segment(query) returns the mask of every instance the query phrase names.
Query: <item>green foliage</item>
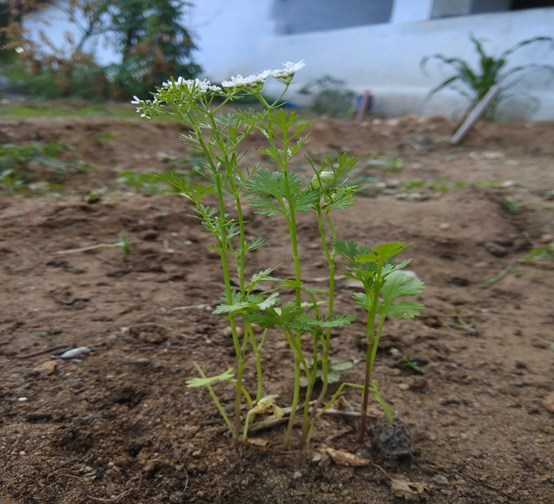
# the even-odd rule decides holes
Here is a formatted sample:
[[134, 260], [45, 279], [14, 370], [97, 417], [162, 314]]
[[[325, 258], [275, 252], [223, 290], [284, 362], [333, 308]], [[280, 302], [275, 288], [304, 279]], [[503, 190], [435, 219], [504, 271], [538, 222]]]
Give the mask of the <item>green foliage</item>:
[[[350, 208], [358, 188], [347, 181], [358, 160], [344, 153], [323, 157], [317, 162], [306, 156], [314, 174], [304, 179], [290, 169], [290, 163], [304, 145], [306, 138], [303, 134], [311, 123], [299, 122], [298, 116], [281, 108], [282, 99], [297, 69], [304, 65], [285, 63], [285, 70], [269, 71], [245, 78], [237, 77], [218, 86], [196, 80], [172, 79], [159, 88], [151, 100], [135, 99], [137, 111], [147, 118], [168, 115], [185, 123], [190, 133], [181, 136], [182, 140], [202, 157], [195, 166], [202, 183], [174, 172], [155, 174], [170, 185], [173, 191], [191, 203], [195, 216], [212, 237], [211, 249], [219, 252], [225, 289], [213, 314], [224, 316], [229, 321], [236, 358], [236, 371], [231, 379], [231, 371], [209, 379], [197, 365], [201, 378], [188, 383], [193, 386], [206, 386], [220, 413], [231, 430], [235, 443], [247, 438], [248, 424], [255, 415], [270, 410], [277, 416], [282, 410], [275, 402], [277, 396], [263, 396], [262, 348], [269, 328], [278, 329], [290, 347], [294, 362], [293, 395], [285, 442], [291, 441], [302, 385], [306, 386], [302, 416], [302, 448], [307, 449], [318, 416], [339, 396], [335, 393], [329, 402], [326, 396], [329, 384], [336, 381], [339, 371], [350, 368], [353, 364], [330, 360], [331, 330], [351, 324], [355, 319], [353, 315], [335, 313], [335, 261], [337, 251], [352, 263], [345, 274], [363, 281], [367, 301], [373, 292], [381, 296], [364, 303], [383, 320], [390, 315], [401, 319], [416, 316], [423, 305], [396, 299], [421, 292], [421, 284], [401, 274], [391, 275], [409, 262], [394, 263], [393, 258], [405, 248], [404, 243], [392, 243], [372, 248], [338, 240], [332, 217], [334, 211]], [[289, 253], [283, 261], [295, 273], [289, 278], [280, 278], [276, 272], [281, 265], [266, 268], [252, 275], [246, 275], [250, 254], [264, 244], [264, 238], [251, 235], [244, 213], [245, 199], [255, 212], [270, 218], [276, 217], [284, 220], [288, 230]], [[301, 212], [315, 214], [321, 247], [329, 270], [329, 283], [324, 290], [304, 285], [298, 244], [304, 237], [297, 229], [297, 215]], [[277, 166], [277, 170], [245, 165], [244, 141], [255, 131], [259, 131], [267, 141], [258, 148]], [[211, 384], [227, 379], [235, 385], [235, 411], [232, 425]], [[238, 110], [222, 116], [221, 108], [227, 103], [246, 94], [257, 99], [264, 111]], [[251, 395], [243, 381], [248, 364], [246, 360], [247, 348], [254, 352], [257, 381], [256, 393]], [[285, 85], [284, 92], [270, 104], [263, 93], [265, 80], [269, 75]], [[387, 415], [391, 414], [374, 380], [364, 387], [365, 411], [369, 392], [382, 404]], [[312, 402], [315, 384], [320, 378], [322, 385], [314, 406]], [[306, 354], [304, 335], [311, 337], [312, 349]], [[139, 179], [129, 173], [129, 179], [138, 185], [151, 181]], [[242, 423], [244, 399], [248, 407], [246, 422]], [[261, 337], [253, 329], [254, 324], [264, 329]], [[293, 290], [293, 299], [280, 295]], [[370, 354], [371, 366], [375, 355]]]
[[522, 210], [524, 207], [524, 203], [507, 199], [501, 202], [501, 208], [507, 213], [511, 215], [515, 214]]
[[69, 147], [57, 142], [51, 142], [43, 145], [37, 142], [31, 142], [22, 145], [8, 144], [0, 145], [0, 190], [10, 195], [19, 192], [31, 195], [36, 194], [41, 194], [50, 189], [54, 190], [56, 186], [49, 184], [41, 184], [33, 187], [33, 183], [41, 178], [52, 176], [58, 180], [62, 180], [68, 173], [80, 170], [88, 166], [81, 161], [76, 159], [66, 160], [58, 158], [70, 151]]
[[[392, 316], [401, 319], [411, 318], [419, 315], [419, 311], [425, 307], [421, 304], [398, 298], [417, 295], [423, 290], [423, 282], [415, 281], [412, 276], [400, 272], [411, 260], [405, 260], [397, 264], [394, 258], [408, 246], [401, 242], [394, 242], [371, 248], [367, 245], [360, 246], [353, 240], [346, 241], [337, 239], [332, 243], [334, 247], [351, 265], [345, 267], [345, 276], [362, 282], [365, 291], [353, 294], [354, 301], [367, 312], [366, 336], [367, 344], [366, 371], [364, 386], [362, 412], [359, 440], [364, 438], [366, 427], [366, 413], [372, 373], [378, 346], [386, 318]], [[383, 407], [388, 418], [392, 421], [391, 411], [380, 394], [374, 382], [375, 398]], [[376, 330], [374, 325], [378, 320], [378, 325]]]
[[554, 256], [554, 243], [551, 244], [532, 248], [529, 252], [519, 259], [519, 262], [526, 263], [540, 263], [540, 261], [547, 261], [551, 260]]
[[113, 2], [105, 2], [103, 7], [110, 17], [114, 44], [123, 56], [121, 63], [109, 66], [106, 70], [111, 81], [116, 84], [121, 97], [146, 96], [155, 86], [159, 86], [172, 75], [178, 75], [186, 79], [195, 78], [200, 72], [200, 67], [191, 60], [192, 51], [197, 47], [193, 43], [191, 34], [181, 22], [183, 11], [190, 3], [180, 0], [117, 0]]
[[131, 187], [143, 190], [148, 193], [153, 194], [158, 194], [164, 192], [164, 189], [159, 187], [160, 178], [158, 175], [150, 173], [140, 173], [132, 171], [123, 171], [118, 173], [118, 182], [126, 184]]
[[[28, 93], [39, 98], [77, 97], [86, 99], [103, 100], [110, 98], [127, 98], [135, 95], [146, 96], [171, 75], [180, 75], [186, 78], [194, 77], [199, 74], [200, 68], [192, 59], [192, 53], [196, 48], [190, 33], [182, 23], [183, 13], [190, 4], [182, 0], [101, 0], [92, 2], [87, 0], [73, 0], [69, 2], [52, 3], [49, 7], [57, 16], [69, 21], [71, 29], [66, 32], [63, 47], [57, 47], [45, 20], [39, 43], [23, 28], [18, 5], [13, 10], [13, 15], [5, 33], [10, 40], [9, 49], [19, 46], [24, 49], [18, 54], [22, 61], [12, 69], [13, 75]], [[119, 62], [103, 67], [96, 64], [94, 49], [88, 49], [95, 37], [106, 37], [121, 57]]]
[[486, 115], [488, 119], [493, 120], [498, 111], [498, 104], [511, 96], [510, 90], [536, 72], [541, 71], [554, 75], [554, 67], [550, 65], [531, 63], [513, 67], [509, 67], [509, 57], [520, 48], [537, 43], [550, 42], [550, 49], [554, 48], [554, 39], [550, 37], [540, 36], [522, 41], [503, 52], [497, 57], [487, 54], [483, 46], [483, 41], [470, 34], [470, 39], [474, 46], [478, 56], [478, 69], [472, 68], [468, 62], [456, 57], [449, 57], [439, 54], [423, 58], [420, 65], [423, 71], [430, 60], [435, 59], [442, 65], [446, 65], [453, 68], [454, 74], [446, 79], [430, 91], [429, 97], [442, 90], [448, 88], [457, 91], [473, 103], [482, 100], [494, 85], [501, 86], [502, 90], [495, 103], [489, 109]]
[[383, 158], [369, 159], [367, 162], [368, 165], [377, 166], [383, 167], [383, 171], [392, 173], [396, 172], [400, 172], [404, 166], [404, 162], [403, 158], [397, 156], [393, 153], [389, 153]]
[[309, 83], [299, 91], [300, 94], [313, 95], [312, 110], [319, 115], [327, 115], [333, 117], [346, 117], [350, 115], [354, 112], [354, 101], [356, 96], [353, 91], [341, 89], [344, 81], [326, 75], [321, 78], [315, 80]]
[[[341, 376], [341, 372], [353, 368], [355, 364], [351, 361], [338, 359], [331, 359], [326, 363], [327, 367], [327, 379], [329, 384], [339, 383]], [[322, 380], [323, 376], [323, 368], [322, 370], [323, 363], [321, 359], [318, 358], [315, 375], [316, 379]], [[307, 387], [309, 383], [307, 376], [303, 376], [300, 381], [301, 387]], [[306, 361], [308, 368], [312, 370], [314, 369], [314, 361], [312, 359]]]

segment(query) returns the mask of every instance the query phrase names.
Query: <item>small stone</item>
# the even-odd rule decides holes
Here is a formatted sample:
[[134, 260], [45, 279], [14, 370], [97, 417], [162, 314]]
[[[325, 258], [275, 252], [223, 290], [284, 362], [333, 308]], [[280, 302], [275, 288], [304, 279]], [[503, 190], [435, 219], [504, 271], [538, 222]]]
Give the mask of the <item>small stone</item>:
[[449, 481], [444, 475], [438, 474], [432, 478], [432, 480], [437, 486], [442, 487], [448, 487], [449, 485]]
[[553, 242], [554, 242], [554, 236], [550, 234], [544, 234], [540, 236], [539, 241], [544, 244], [549, 244]]
[[299, 471], [295, 471], [293, 475], [293, 479], [297, 480], [302, 478], [303, 477], [303, 473]]
[[438, 225], [439, 229], [444, 230], [448, 230], [450, 228], [450, 224], [446, 223], [442, 223]]
[[38, 412], [31, 412], [26, 415], [26, 420], [30, 422], [46, 421], [50, 421], [53, 418], [51, 413], [36, 411]]
[[554, 392], [552, 392], [543, 399], [542, 403], [543, 405], [549, 412], [554, 413]]
[[182, 504], [186, 502], [186, 496], [184, 492], [180, 491], [175, 491], [177, 492], [173, 492], [169, 497], [169, 500], [170, 504]]
[[[232, 337], [232, 329], [229, 325], [223, 330], [223, 335], [226, 337]], [[244, 328], [240, 326], [236, 327], [237, 336], [240, 338], [244, 335]]]
[[399, 389], [405, 391], [410, 389], [410, 385], [406, 383], [399, 383], [398, 386]]
[[412, 380], [410, 387], [411, 389], [421, 391], [427, 388], [428, 383], [426, 379], [422, 377], [414, 377]]
[[507, 255], [508, 254], [508, 250], [506, 248], [499, 244], [490, 242], [485, 245], [485, 248], [488, 252], [496, 257], [503, 257]]

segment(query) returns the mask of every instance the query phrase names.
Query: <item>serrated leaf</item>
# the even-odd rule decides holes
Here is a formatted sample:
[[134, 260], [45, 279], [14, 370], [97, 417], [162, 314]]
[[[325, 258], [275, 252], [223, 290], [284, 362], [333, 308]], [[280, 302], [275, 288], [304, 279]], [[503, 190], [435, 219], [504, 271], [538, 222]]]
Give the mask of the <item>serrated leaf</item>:
[[373, 248], [371, 253], [361, 254], [355, 257], [356, 261], [362, 263], [373, 262], [384, 263], [388, 259], [398, 254], [404, 250], [408, 245], [402, 242], [391, 242], [393, 243], [384, 244]]
[[269, 278], [274, 279], [269, 275], [272, 273], [281, 266], [282, 266], [282, 263], [274, 267], [266, 269], [254, 274], [251, 278], [249, 286], [253, 286], [260, 282], [265, 281]]
[[405, 300], [394, 303], [397, 298], [403, 296], [413, 296], [419, 294], [422, 290], [424, 285], [423, 282], [416, 281], [409, 275], [400, 272], [396, 272], [391, 274], [386, 278], [385, 283], [381, 289], [381, 293], [383, 297], [383, 303], [379, 303], [378, 312], [383, 316], [393, 316], [399, 319], [405, 319], [414, 317], [420, 314], [418, 310], [424, 309], [424, 305], [410, 301]]
[[305, 314], [299, 314], [288, 324], [293, 328], [300, 331], [310, 330], [315, 327], [325, 328], [340, 327], [351, 324], [355, 320], [354, 316], [341, 315], [327, 320], [317, 319]]
[[275, 292], [270, 295], [270, 296], [260, 303], [258, 305], [258, 309], [262, 310], [266, 310], [270, 307], [275, 305], [278, 302], [279, 298], [279, 292]]
[[384, 316], [393, 316], [399, 319], [407, 319], [415, 317], [420, 315], [419, 310], [425, 309], [425, 305], [418, 303], [410, 301], [400, 301], [392, 305], [387, 308], [387, 310], [383, 310], [379, 309], [379, 313]]
[[314, 190], [306, 190], [298, 194], [297, 198], [294, 202], [294, 210], [305, 213], [310, 211], [319, 202], [320, 196], [318, 191]]
[[354, 293], [353, 296], [352, 296], [356, 303], [365, 310], [369, 311], [370, 309], [368, 298], [366, 293]]
[[260, 196], [249, 199], [250, 207], [258, 209], [254, 213], [259, 215], [263, 215], [274, 216], [282, 212], [282, 209], [270, 198], [266, 196]]
[[255, 304], [248, 302], [240, 302], [229, 305], [227, 304], [218, 305], [214, 310], [213, 313], [216, 314], [228, 313], [237, 312], [256, 306]]
[[218, 376], [202, 378], [197, 378], [186, 381], [187, 387], [199, 387], [206, 386], [219, 381], [226, 381], [232, 379], [234, 376], [232, 366], [228, 370]]
[[381, 290], [385, 302], [391, 302], [395, 299], [401, 296], [413, 296], [422, 292], [424, 286], [423, 282], [417, 281], [411, 276], [401, 272], [396, 272], [389, 275], [385, 280], [385, 284]]
[[270, 196], [277, 199], [282, 199], [285, 195], [285, 187], [282, 173], [277, 171], [270, 172], [268, 169], [260, 169], [250, 179], [246, 184], [248, 191], [255, 194]]

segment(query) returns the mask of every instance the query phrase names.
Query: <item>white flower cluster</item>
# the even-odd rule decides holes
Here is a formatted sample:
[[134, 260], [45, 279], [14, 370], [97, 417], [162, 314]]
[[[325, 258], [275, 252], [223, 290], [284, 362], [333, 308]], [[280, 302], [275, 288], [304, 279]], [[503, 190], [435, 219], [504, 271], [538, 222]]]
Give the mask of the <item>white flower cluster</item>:
[[254, 88], [263, 86], [267, 77], [270, 76], [278, 80], [283, 81], [288, 80], [288, 84], [293, 75], [299, 70], [305, 66], [305, 64], [302, 59], [300, 62], [296, 63], [288, 62], [284, 64], [285, 68], [277, 70], [266, 70], [258, 74], [254, 74], [243, 78], [241, 75], [233, 76], [230, 80], [222, 81], [221, 86], [226, 89], [233, 88], [243, 88], [245, 87]]
[[240, 75], [234, 76], [227, 80], [222, 81], [221, 86], [213, 85], [207, 80], [177, 78], [163, 83], [154, 96], [154, 100], [141, 100], [135, 95], [131, 103], [137, 105], [137, 111], [141, 116], [150, 118], [161, 113], [163, 103], [170, 103], [175, 101], [193, 103], [208, 93], [231, 97], [235, 91], [246, 89], [255, 94], [261, 93], [267, 77], [271, 76], [284, 84], [289, 85], [295, 73], [306, 65], [302, 59], [297, 63], [288, 62], [284, 64], [285, 69], [271, 70], [266, 70], [261, 73], [244, 77]]
[[259, 74], [254, 74], [247, 77], [242, 77], [241, 75], [233, 76], [230, 80], [222, 81], [221, 85], [224, 88], [237, 88], [257, 86], [265, 83], [265, 80], [269, 74], [269, 71], [265, 71]]
[[272, 70], [268, 72], [270, 76], [276, 79], [281, 79], [291, 77], [299, 70], [305, 66], [304, 59], [297, 63], [287, 62], [283, 64], [286, 68], [278, 70]]
[[167, 89], [181, 89], [186, 88], [190, 91], [196, 92], [200, 94], [204, 94], [208, 92], [218, 92], [222, 90], [219, 86], [213, 85], [206, 79], [202, 81], [198, 79], [191, 79], [187, 80], [180, 76], [177, 80], [164, 82], [162, 86]]

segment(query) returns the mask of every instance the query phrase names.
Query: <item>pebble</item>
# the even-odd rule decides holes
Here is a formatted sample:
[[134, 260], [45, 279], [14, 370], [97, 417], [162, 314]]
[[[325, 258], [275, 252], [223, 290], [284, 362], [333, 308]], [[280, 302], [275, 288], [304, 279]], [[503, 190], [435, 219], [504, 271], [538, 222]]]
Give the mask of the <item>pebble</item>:
[[441, 487], [445, 487], [449, 486], [449, 481], [444, 475], [438, 474], [434, 476], [433, 476], [432, 480], [437, 486]]
[[439, 229], [444, 230], [448, 230], [450, 227], [451, 226], [447, 223], [442, 223], [438, 225]]
[[507, 255], [508, 254], [508, 250], [504, 247], [498, 244], [490, 242], [485, 245], [485, 247], [488, 252], [496, 257], [503, 257]]
[[56, 359], [71, 359], [79, 355], [88, 354], [90, 353], [90, 349], [87, 347], [80, 347], [68, 351], [56, 357]]
[[554, 413], [554, 392], [552, 392], [543, 399], [542, 403], [543, 405], [549, 412]]
[[406, 383], [399, 383], [398, 386], [399, 389], [402, 390], [408, 390], [410, 389], [410, 385]]
[[293, 479], [297, 480], [303, 477], [303, 473], [299, 471], [295, 471], [293, 475]]
[[51, 413], [37, 411], [35, 412], [31, 412], [26, 415], [26, 420], [30, 422], [34, 422], [44, 420], [44, 421], [48, 421], [52, 420], [53, 417]]

